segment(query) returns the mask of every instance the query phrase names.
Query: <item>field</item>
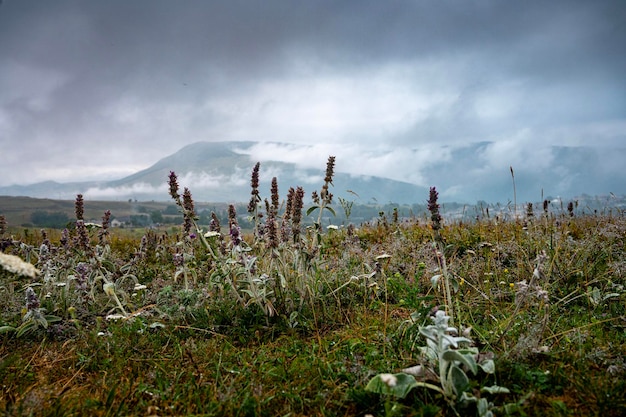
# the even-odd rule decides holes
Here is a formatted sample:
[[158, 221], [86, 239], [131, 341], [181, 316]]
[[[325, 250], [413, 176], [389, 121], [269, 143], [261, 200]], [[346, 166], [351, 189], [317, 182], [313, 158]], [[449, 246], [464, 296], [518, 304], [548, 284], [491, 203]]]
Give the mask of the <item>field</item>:
[[[484, 211], [472, 222], [451, 221], [441, 217], [434, 187], [430, 192], [427, 217], [399, 220], [390, 212], [369, 225], [323, 228], [320, 219], [337, 208], [329, 192], [333, 172], [330, 159], [325, 181], [308, 210], [303, 210], [301, 189], [290, 189], [283, 205], [276, 190], [263, 205], [253, 176], [249, 212], [254, 228], [243, 233], [233, 206], [224, 225], [217, 218], [203, 231], [197, 226], [194, 203], [187, 189], [181, 195], [174, 173], [170, 178], [170, 194], [182, 215], [183, 223], [175, 228], [148, 230], [138, 236], [110, 228], [106, 211], [100, 226], [85, 225], [84, 202], [79, 197], [75, 204], [76, 220], [70, 229], [26, 232], [9, 224], [0, 224], [0, 297], [0, 410], [9, 416], [132, 415], [335, 416], [443, 416], [466, 415], [557, 416], [626, 415], [626, 218], [619, 212], [575, 215], [573, 211], [552, 212], [551, 206], [509, 215], [507, 220]], [[313, 219], [305, 228], [304, 217]]]

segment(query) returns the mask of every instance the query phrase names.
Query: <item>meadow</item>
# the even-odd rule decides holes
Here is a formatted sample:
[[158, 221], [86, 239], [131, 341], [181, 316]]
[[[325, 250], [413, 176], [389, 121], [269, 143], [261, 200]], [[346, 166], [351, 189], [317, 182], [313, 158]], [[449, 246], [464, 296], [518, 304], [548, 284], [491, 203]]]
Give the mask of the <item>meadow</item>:
[[507, 416], [626, 416], [626, 219], [620, 210], [577, 215], [571, 206], [558, 210], [547, 201], [540, 207], [513, 208], [507, 217], [484, 210], [472, 221], [451, 220], [442, 216], [434, 186], [428, 196], [428, 215], [399, 219], [396, 212], [381, 213], [374, 223], [323, 227], [322, 218], [351, 207], [344, 199], [337, 205], [332, 194], [334, 158], [330, 156], [322, 186], [311, 194], [312, 203], [305, 206], [305, 190], [291, 187], [281, 199], [275, 177], [268, 198], [261, 197], [258, 163], [252, 171], [250, 202], [246, 211], [252, 227], [242, 231], [234, 205], [229, 207], [227, 224], [214, 215], [208, 224], [199, 225], [191, 188], [180, 189], [175, 172], [169, 174], [169, 194], [182, 215], [182, 224], [164, 229], [145, 229], [140, 234], [110, 228], [110, 212], [104, 210], [100, 224], [86, 223], [82, 195], [74, 203], [76, 220], [67, 229], [29, 231], [13, 227], [0, 215], [0, 411], [9, 416], [225, 415], [232, 416]]

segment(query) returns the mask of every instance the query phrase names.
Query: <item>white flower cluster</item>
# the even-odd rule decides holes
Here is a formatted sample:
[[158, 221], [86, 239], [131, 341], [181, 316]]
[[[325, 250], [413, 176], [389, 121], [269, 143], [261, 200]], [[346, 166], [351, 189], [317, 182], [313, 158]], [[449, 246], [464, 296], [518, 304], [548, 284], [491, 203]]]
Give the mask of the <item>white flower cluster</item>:
[[9, 272], [28, 277], [34, 278], [38, 275], [40, 271], [33, 266], [32, 264], [25, 262], [20, 258], [16, 256], [0, 252], [0, 266]]

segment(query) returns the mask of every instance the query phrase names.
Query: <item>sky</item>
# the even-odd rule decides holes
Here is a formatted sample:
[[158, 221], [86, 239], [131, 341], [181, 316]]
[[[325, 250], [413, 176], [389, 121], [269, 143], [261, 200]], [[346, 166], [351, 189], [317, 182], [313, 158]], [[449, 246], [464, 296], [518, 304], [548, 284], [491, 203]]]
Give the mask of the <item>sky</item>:
[[510, 187], [512, 166], [520, 183], [527, 179], [528, 192], [539, 198], [539, 188], [553, 194], [604, 193], [626, 194], [626, 174], [623, 166], [626, 144], [626, 2], [620, 0], [482, 1], [458, 0], [247, 1], [75, 0], [0, 0], [0, 186], [53, 180], [60, 182], [117, 179], [144, 169], [186, 145], [200, 141], [254, 141], [253, 160], [280, 160], [323, 169], [329, 154], [337, 157], [336, 170], [357, 175], [381, 176], [425, 186], [437, 185], [441, 195], [448, 200], [481, 200], [497, 182]]

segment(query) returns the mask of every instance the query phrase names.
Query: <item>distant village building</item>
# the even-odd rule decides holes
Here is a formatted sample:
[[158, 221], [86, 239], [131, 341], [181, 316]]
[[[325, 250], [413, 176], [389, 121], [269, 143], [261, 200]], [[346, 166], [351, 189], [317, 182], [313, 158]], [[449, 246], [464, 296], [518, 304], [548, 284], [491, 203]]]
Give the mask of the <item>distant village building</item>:
[[121, 218], [116, 218], [111, 221], [110, 223], [111, 227], [115, 228], [120, 227], [122, 228], [128, 225], [130, 225], [130, 218], [126, 217], [119, 217]]

